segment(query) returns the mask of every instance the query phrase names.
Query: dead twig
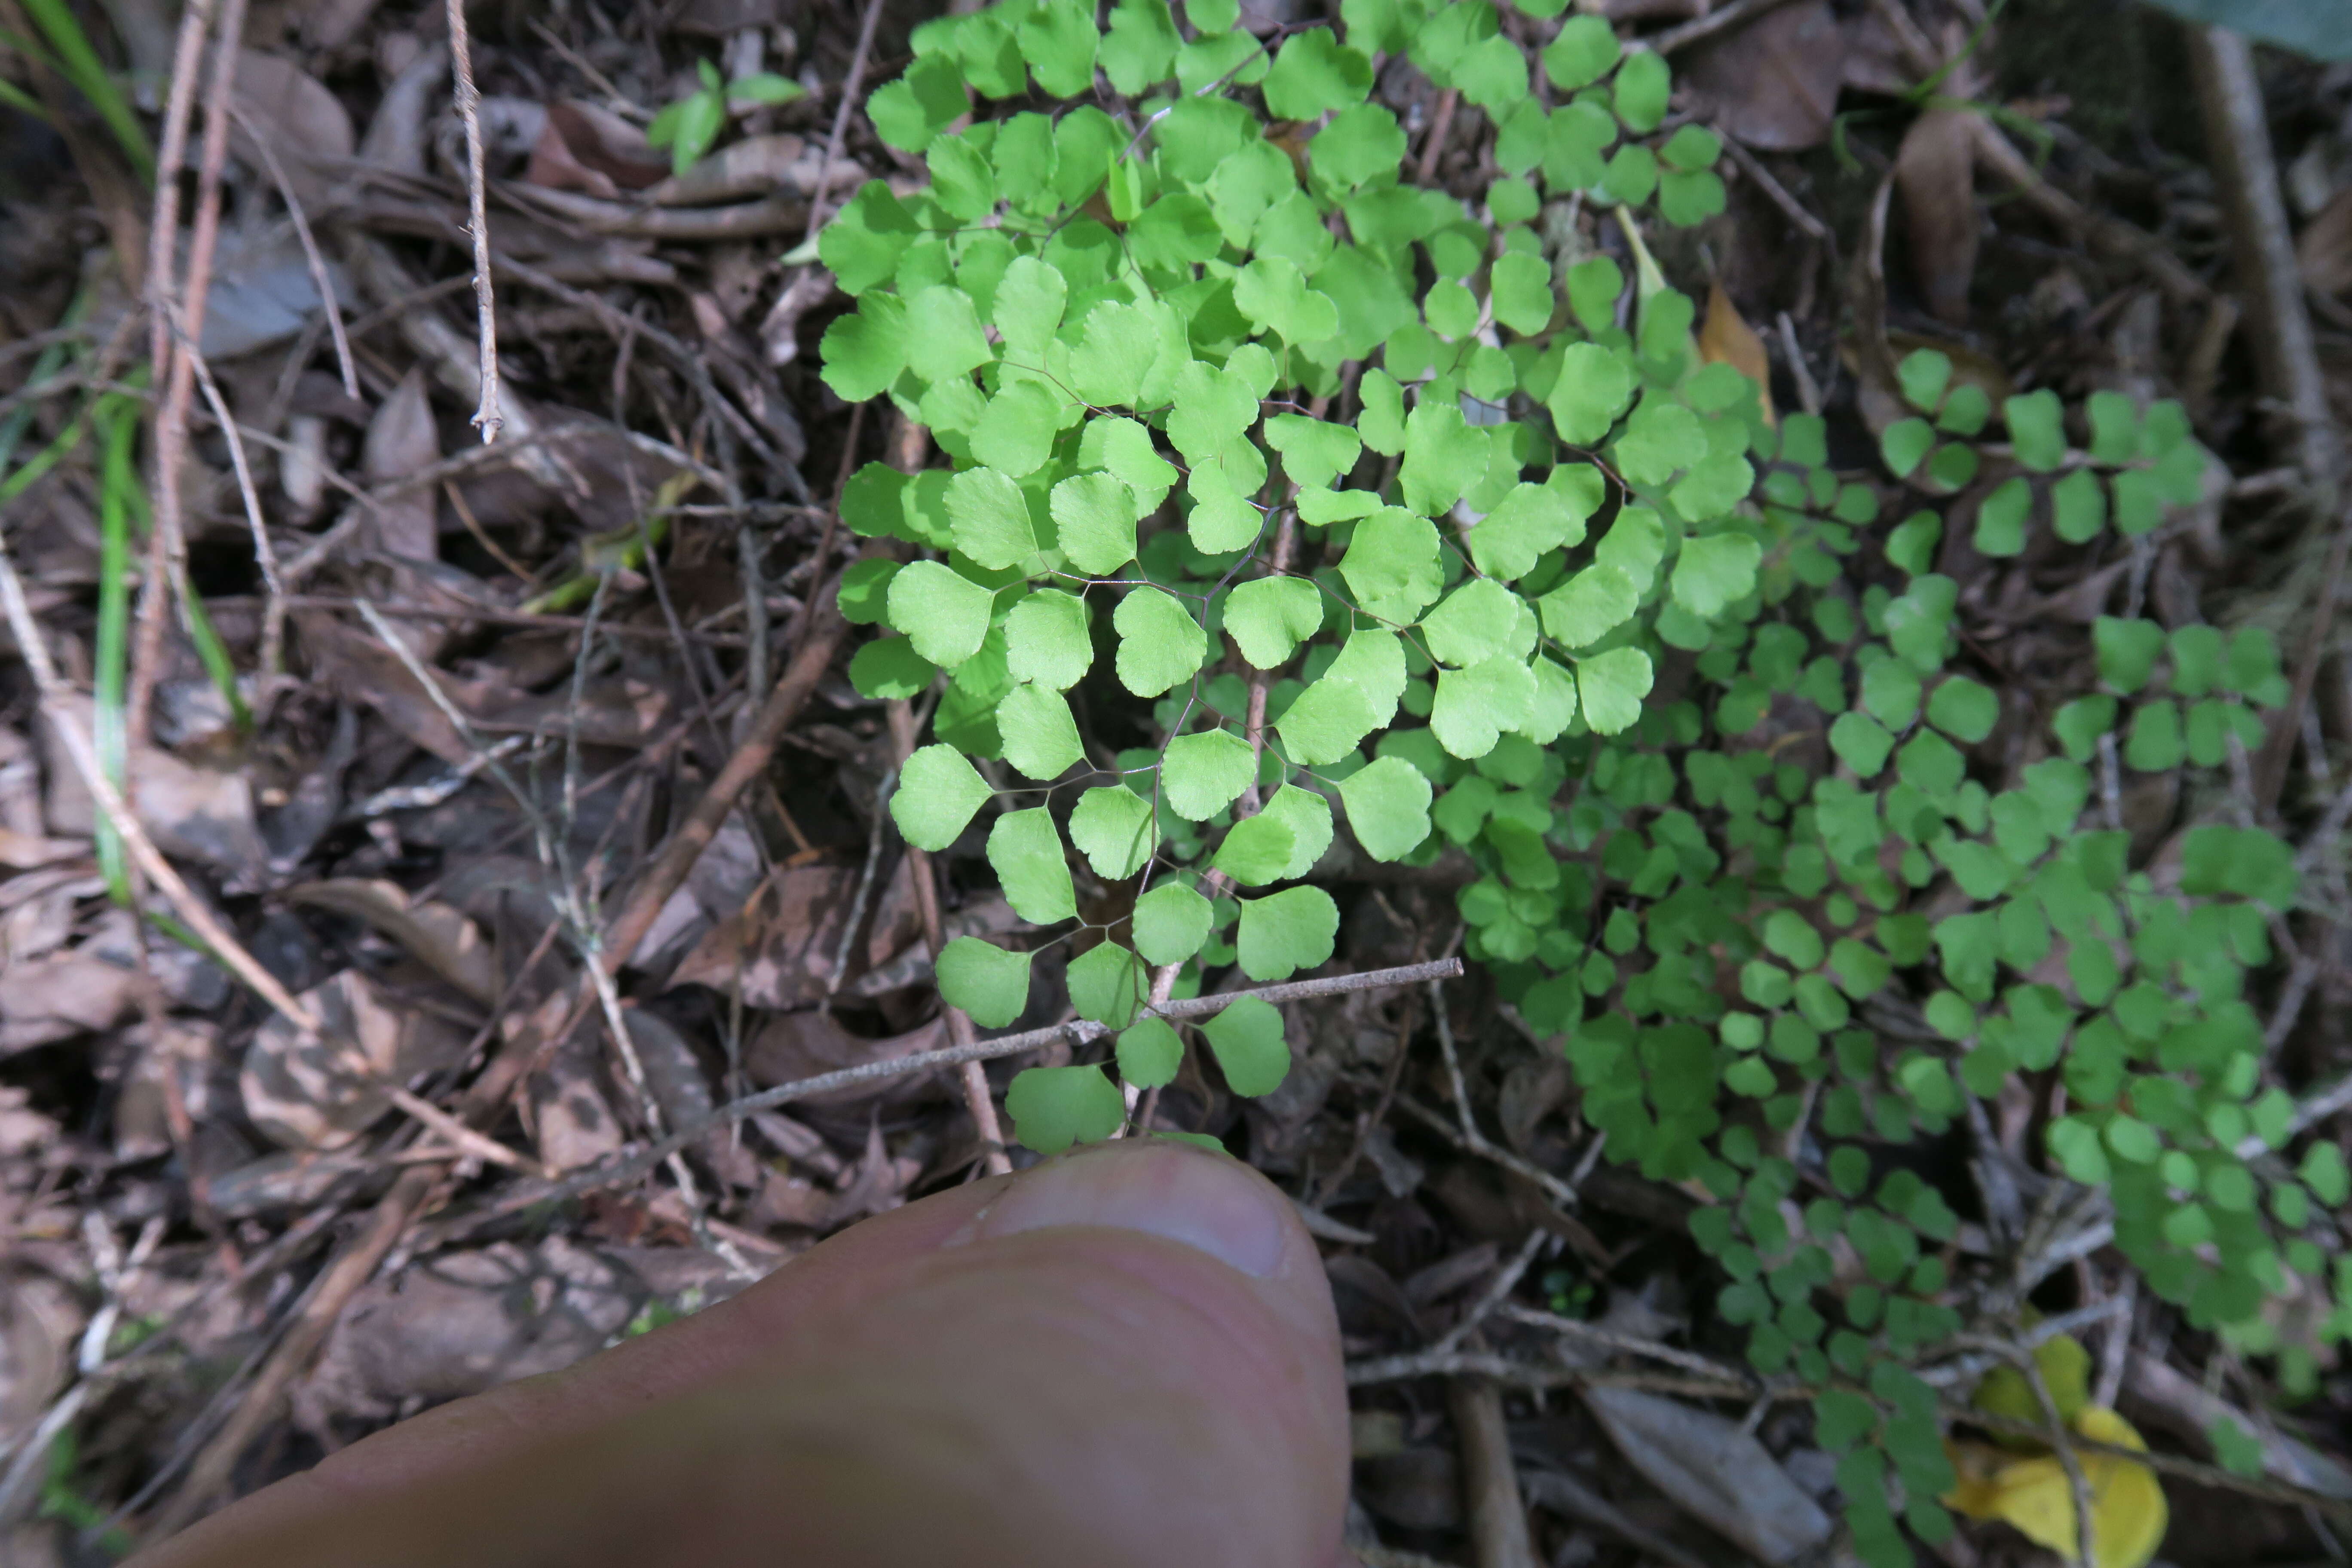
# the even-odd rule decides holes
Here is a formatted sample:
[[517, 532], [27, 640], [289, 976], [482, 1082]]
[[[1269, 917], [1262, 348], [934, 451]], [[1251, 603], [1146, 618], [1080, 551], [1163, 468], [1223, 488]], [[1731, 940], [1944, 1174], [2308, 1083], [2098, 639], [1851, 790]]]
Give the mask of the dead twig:
[[[1350, 1363], [1344, 1371], [1349, 1386], [1359, 1387], [1437, 1376], [1478, 1375], [1532, 1391], [1582, 1386], [1629, 1386], [1702, 1399], [1811, 1401], [1818, 1391], [1801, 1383], [1775, 1383], [1761, 1389], [1751, 1380], [1615, 1373], [1566, 1365], [1541, 1365], [1495, 1353], [1459, 1351], [1442, 1356], [1423, 1352]], [[2078, 1436], [2072, 1441], [2077, 1455], [2101, 1455], [2123, 1459], [2204, 1486], [2274, 1501], [2311, 1507], [2341, 1518], [2352, 1518], [2352, 1500], [2318, 1487], [2288, 1480], [2241, 1476], [2216, 1466], [2157, 1450], [2133, 1449]], [[1993, 1415], [1960, 1400], [1944, 1400], [1939, 1406], [1948, 1419], [1993, 1432], [2046, 1443], [2047, 1434], [2039, 1423]]]
[[[2263, 1476], [2214, 1483], [2255, 1495], [2326, 1509], [2340, 1518], [2352, 1519], [2352, 1468], [2234, 1405], [2155, 1354], [2141, 1354], [2129, 1359], [2122, 1388], [2123, 1400], [2147, 1420], [2166, 1427], [2189, 1443], [2210, 1447], [2216, 1425], [2226, 1421], [2242, 1433], [2252, 1433], [2261, 1444]], [[2158, 1469], [2171, 1468], [2151, 1454], [2148, 1460]]]
[[68, 710], [68, 694], [31, 612], [16, 571], [4, 543], [0, 543], [0, 606], [38, 690], [43, 709], [75, 769], [142, 873], [163, 891], [179, 917], [226, 967], [300, 1029], [315, 1036], [318, 1021], [219, 921], [163, 855], [99, 762], [91, 741]]
[[[1449, 1119], [1399, 1089], [1391, 1094], [1389, 1101], [1456, 1147], [1487, 1160], [1537, 1184], [1562, 1208], [1580, 1207], [1581, 1200], [1574, 1187], [1555, 1174], [1478, 1136], [1475, 1142], [1457, 1130]], [[1358, 1088], [1377, 1092], [1382, 1086], [1376, 1080], [1360, 1075], [1343, 1074], [1343, 1080]]]
[[1717, 136], [1747, 178], [1752, 180], [1794, 227], [1834, 252], [1837, 243], [1832, 230], [1799, 203], [1752, 152], [1734, 137], [1718, 130]]
[[241, 106], [231, 110], [258, 151], [287, 209], [315, 286], [319, 290], [345, 394], [356, 401], [362, 395], [338, 297], [309, 223], [305, 208], [275, 153], [270, 138], [256, 128]]
[[[2128, 1460], [2162, 1474], [2174, 1476], [2208, 1487], [2273, 1501], [2311, 1507], [2344, 1519], [2352, 1519], [2352, 1501], [2318, 1489], [2263, 1477], [2246, 1477], [2216, 1466], [2153, 1449], [2136, 1449], [2099, 1442], [2077, 1436], [2071, 1442], [2077, 1455], [2098, 1455]], [[2040, 1423], [1991, 1415], [1964, 1402], [1947, 1400], [1940, 1405], [1948, 1418], [1997, 1433], [2047, 1443], [2048, 1436]]]
[[[1449, 1084], [1455, 1100], [1460, 1125], [1459, 1145], [1528, 1177], [1564, 1207], [1577, 1207], [1581, 1203], [1574, 1188], [1549, 1172], [1489, 1142], [1475, 1123], [1470, 1109], [1465, 1084], [1460, 1068], [1441, 983], [1433, 979], [1428, 987], [1441, 1049], [1449, 1075]], [[1419, 1111], [1401, 1094], [1396, 1102]], [[1424, 1116], [1433, 1119], [1433, 1112], [1420, 1111]]]
[[761, 706], [730, 759], [644, 874], [612, 928], [599, 960], [614, 972], [633, 955], [670, 897], [684, 881], [745, 788], [766, 771], [784, 733], [808, 700], [848, 631], [835, 603], [835, 579], [821, 584], [810, 599], [811, 633], [789, 661], [776, 685]]
[[851, 963], [855, 940], [862, 926], [887, 836], [887, 806], [897, 781], [898, 770], [895, 766], [885, 771], [877, 786], [874, 798], [874, 818], [870, 826], [867, 851], [834, 959], [833, 968], [825, 978], [825, 993], [828, 998], [835, 994]]
[[346, 1305], [373, 1274], [444, 1174], [444, 1167], [419, 1164], [404, 1171], [369, 1215], [362, 1227], [327, 1267], [284, 1335], [270, 1352], [227, 1421], [196, 1456], [181, 1488], [152, 1519], [148, 1533], [156, 1540], [170, 1536], [192, 1521], [227, 1484], [243, 1451], [277, 1412], [279, 1402], [322, 1343]]
[[1504, 1303], [1525, 1272], [1549, 1233], [1538, 1226], [1532, 1229], [1511, 1261], [1506, 1265], [1452, 1329], [1430, 1348], [1447, 1352], [1460, 1347], [1492, 1311]]
[[1553, 1470], [1531, 1470], [1520, 1479], [1528, 1496], [1538, 1506], [1588, 1523], [1619, 1537], [1643, 1553], [1678, 1568], [1710, 1568], [1706, 1563], [1672, 1542], [1638, 1524], [1607, 1500], [1565, 1473]]
[[[177, 913], [223, 963], [310, 1037], [318, 1035], [317, 1022], [217, 921], [159, 852], [98, 764], [95, 752], [61, 704], [62, 689], [30, 613], [12, 563], [0, 546], [0, 605], [41, 691], [44, 707], [82, 780], [145, 876], [170, 899]], [[198, 1459], [196, 1472], [158, 1527], [165, 1533], [185, 1521], [226, 1482], [230, 1467], [325, 1331], [322, 1322], [294, 1362], [266, 1389], [257, 1383], [229, 1425]], [[397, 1085], [384, 1085], [397, 1104], [471, 1153], [526, 1171], [541, 1169]], [[306, 1322], [331, 1291], [322, 1289], [304, 1310]], [[351, 1290], [371, 1272], [380, 1251], [367, 1259], [365, 1271], [351, 1281]], [[418, 1173], [411, 1172], [395, 1184], [395, 1194]], [[333, 1301], [338, 1313], [348, 1289]]]
[[474, 252], [479, 371], [479, 402], [471, 421], [479, 430], [484, 444], [494, 442], [503, 423], [500, 408], [490, 244], [487, 217], [484, 142], [478, 114], [479, 96], [474, 78], [464, 0], [447, 0], [446, 9], [453, 68], [455, 106], [463, 128], [467, 153], [467, 180], [469, 206], [467, 224]]
[[1641, 1356], [1670, 1364], [1702, 1376], [1737, 1384], [1744, 1375], [1736, 1368], [1657, 1342], [1623, 1334], [1577, 1320], [1543, 1310], [1506, 1303], [1499, 1309], [1498, 1315], [1510, 1321], [1542, 1330], [1566, 1340], [1610, 1352]]
[[[490, 1207], [490, 1215], [511, 1213], [626, 1183], [656, 1165], [671, 1152], [712, 1131], [775, 1106], [939, 1068], [1016, 1056], [1064, 1041], [1077, 1047], [1118, 1033], [1108, 1026], [1085, 1020], [1075, 1021], [961, 1046], [872, 1062], [784, 1084], [730, 1101], [650, 1146], [543, 1188], [526, 1188], [501, 1195]], [[1449, 958], [1412, 966], [1285, 983], [1242, 991], [1165, 1001], [1150, 1009], [1172, 1022], [1217, 1012], [1240, 996], [1255, 997], [1271, 1004], [1416, 984], [1461, 974], [1461, 960]]]
[[[247, 0], [225, 0], [206, 95], [207, 105], [195, 216], [191, 228], [185, 272], [174, 289], [167, 264], [176, 248], [176, 235], [160, 231], [152, 238], [167, 263], [155, 301], [163, 319], [151, 328], [151, 347], [163, 351], [152, 368], [163, 389], [153, 446], [153, 516], [125, 705], [124, 734], [133, 752], [147, 742], [152, 697], [161, 672], [166, 610], [177, 566], [184, 572], [185, 532], [182, 488], [194, 381], [190, 355], [202, 340], [218, 233], [222, 188], [236, 68]], [[176, 218], [176, 202], [165, 212], [159, 194], [159, 216]], [[173, 337], [189, 346], [185, 352], [174, 351]]]
[[1724, 30], [1748, 22], [1778, 7], [1786, 0], [1734, 0], [1730, 3], [1647, 40], [1647, 47], [1666, 56]]
[[[625, 331], [639, 336], [660, 352], [695, 389], [710, 417], [723, 459], [729, 431], [751, 449], [799, 502], [806, 505], [810, 499], [799, 469], [781, 455], [745, 415], [719, 395], [704, 355], [653, 323], [625, 315], [596, 293], [573, 288], [533, 268], [502, 255], [494, 258], [498, 269], [590, 313], [617, 335]], [[742, 500], [726, 466], [715, 469], [689, 458], [684, 461], [723, 494], [738, 515], [742, 513]]]
[[2048, 1441], [2055, 1452], [2069, 1484], [2076, 1521], [2078, 1562], [2085, 1564], [2095, 1563], [2095, 1514], [2090, 1485], [2057, 1405], [2034, 1353], [2006, 1345], [2004, 1352], [2028, 1382], [2041, 1412]]
[[[1753, 1382], [1728, 1382], [1714, 1379], [1642, 1373], [1621, 1373], [1561, 1364], [1539, 1365], [1493, 1352], [1457, 1351], [1442, 1355], [1422, 1352], [1351, 1363], [1344, 1370], [1348, 1386], [1360, 1387], [1433, 1376], [1482, 1376], [1513, 1386], [1537, 1390], [1592, 1386], [1634, 1387], [1698, 1398], [1750, 1401], [1759, 1396]], [[1810, 1387], [1793, 1386], [1767, 1389], [1763, 1397], [1790, 1401], [1811, 1400], [1815, 1393]]]
[[789, 234], [804, 226], [809, 206], [795, 194], [776, 194], [752, 201], [709, 207], [644, 207], [539, 186], [519, 185], [500, 189], [529, 205], [556, 213], [593, 233], [617, 237], [655, 238], [673, 242], [717, 242]]
[[[2310, 1127], [2352, 1106], [2352, 1074], [2348, 1074], [2328, 1087], [2298, 1102], [2281, 1140], [2281, 1144]], [[2252, 1159], [2266, 1152], [2270, 1146], [2258, 1135], [2250, 1134], [2237, 1144], [2236, 1151], [2241, 1159]]]
[[[274, 547], [269, 538], [241, 433], [198, 347], [193, 342], [181, 345], [194, 370], [207, 404], [218, 424], [229, 453], [266, 595], [259, 658], [259, 672], [266, 682], [282, 672], [286, 612], [284, 588]], [[174, 585], [184, 598], [193, 594], [184, 576]]]
[[181, 16], [158, 155], [157, 177], [150, 226], [147, 288], [152, 373], [161, 377], [170, 356], [168, 299], [173, 298], [181, 188], [179, 176], [184, 165], [196, 78], [214, 11], [213, 0], [191, 0]]
[[1450, 1384], [1447, 1395], [1462, 1465], [1462, 1485], [1476, 1568], [1536, 1568], [1537, 1562], [1512, 1458], [1499, 1385], [1479, 1377], [1458, 1377]]
[[2096, 1406], [2112, 1409], [2117, 1400], [2130, 1354], [2137, 1304], [2137, 1276], [2127, 1270], [2122, 1274], [2120, 1286], [2110, 1300], [2122, 1303], [2112, 1315], [2110, 1324], [2102, 1341], [2098, 1379], [2090, 1402]]
[[816, 233], [823, 221], [834, 168], [842, 156], [849, 118], [859, 97], [882, 9], [882, 0], [867, 0], [848, 72], [845, 79], [824, 152], [810, 197], [802, 243], [804, 247]]
[[2332, 510], [2344, 453], [2330, 407], [2272, 145], [2262, 91], [2246, 38], [2224, 28], [2190, 25], [2184, 31], [2214, 176], [2214, 188], [2226, 214], [2239, 289], [2242, 293], [2262, 389], [2277, 412], [2280, 453], [2299, 466], [2325, 511]]
[[1415, 170], [1415, 181], [1422, 185], [1429, 185], [1433, 180], [1458, 104], [1458, 89], [1448, 87], [1442, 90], [1433, 108], [1429, 127]]
[[[2021, 199], [2056, 226], [2107, 256], [2138, 264], [2174, 303], [2201, 304], [2211, 297], [2209, 287], [2176, 258], [2158, 237], [2111, 214], [2093, 212], [2049, 183], [2001, 130], [1981, 113], [1968, 116], [1977, 159], [2015, 190]], [[1885, 25], [1907, 69], [1923, 80], [1934, 78], [1946, 61], [1898, 0], [1871, 0], [1873, 11]]]

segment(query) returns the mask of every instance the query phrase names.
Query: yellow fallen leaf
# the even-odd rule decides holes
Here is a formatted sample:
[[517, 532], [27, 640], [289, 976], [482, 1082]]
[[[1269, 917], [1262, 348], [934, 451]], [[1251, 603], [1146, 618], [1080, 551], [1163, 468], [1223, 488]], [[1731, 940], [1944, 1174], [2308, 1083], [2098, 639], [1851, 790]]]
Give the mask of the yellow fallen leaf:
[[1758, 387], [1760, 411], [1767, 426], [1778, 426], [1770, 389], [1769, 362], [1762, 341], [1739, 312], [1718, 280], [1712, 284], [1705, 317], [1696, 337], [1700, 357], [1707, 363], [1727, 363], [1748, 376]]
[[[1949, 1444], [1947, 1447], [1960, 1480], [1942, 1500], [1948, 1507], [1977, 1520], [2001, 1520], [2071, 1563], [2080, 1562], [2073, 1489], [2061, 1461], [2053, 1454], [2020, 1459], [2000, 1449], [1977, 1444]], [[2104, 1453], [2082, 1453], [2078, 1457], [2092, 1500], [2095, 1568], [2145, 1568], [2163, 1539], [2169, 1518], [2166, 1498], [2155, 1473], [2144, 1465]], [[2146, 1445], [2130, 1425], [2110, 1409], [2085, 1406], [2073, 1423], [2077, 1433], [2090, 1440], [2144, 1451]]]
[[[2062, 1419], [2072, 1423], [2089, 1402], [2090, 1354], [2080, 1342], [2070, 1336], [2058, 1335], [2034, 1348], [2034, 1359]], [[1995, 1368], [1980, 1381], [1971, 1399], [1979, 1409], [2018, 1421], [2040, 1424], [2042, 1410], [2030, 1383], [2018, 1368], [2005, 1365]]]

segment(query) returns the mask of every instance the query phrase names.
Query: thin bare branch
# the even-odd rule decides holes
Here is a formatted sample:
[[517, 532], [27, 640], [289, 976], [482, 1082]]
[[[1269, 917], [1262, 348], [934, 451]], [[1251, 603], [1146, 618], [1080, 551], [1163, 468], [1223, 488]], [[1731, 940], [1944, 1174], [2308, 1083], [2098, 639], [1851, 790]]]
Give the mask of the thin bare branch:
[[814, 237], [822, 224], [835, 165], [842, 158], [848, 121], [858, 100], [882, 9], [882, 0], [867, 0], [849, 71], [845, 77], [824, 152], [810, 197], [803, 244]]
[[[774, 1106], [937, 1068], [1019, 1055], [1066, 1040], [1075, 1047], [1117, 1033], [1104, 1024], [1075, 1019], [1066, 1024], [862, 1065], [791, 1082], [732, 1100], [644, 1149], [580, 1173], [549, 1187], [507, 1194], [494, 1205], [496, 1212], [510, 1212], [630, 1182], [703, 1134]], [[1241, 996], [1276, 1003], [1405, 985], [1461, 974], [1461, 960], [1450, 958], [1423, 964], [1286, 983], [1242, 991], [1170, 1000], [1153, 1005], [1150, 1010], [1174, 1022], [1217, 1012]]]
[[1648, 47], [1666, 56], [1727, 29], [1748, 22], [1782, 5], [1786, 0], [1732, 0], [1729, 4], [1702, 15], [1695, 19], [1647, 40]]
[[487, 218], [484, 142], [479, 119], [479, 96], [474, 78], [464, 0], [448, 0], [446, 6], [453, 68], [455, 106], [464, 131], [467, 158], [467, 178], [469, 209], [467, 225], [474, 250], [480, 389], [479, 403], [471, 422], [480, 430], [484, 444], [494, 442], [503, 422], [500, 407], [490, 240]]
[[232, 111], [259, 153], [285, 204], [316, 288], [320, 293], [344, 391], [356, 401], [362, 395], [340, 304], [331, 275], [317, 245], [303, 205], [272, 147], [272, 139], [257, 129], [241, 107], [232, 106]]
[[[185, 272], [175, 288], [167, 265], [176, 247], [176, 235], [160, 232], [154, 239], [167, 263], [155, 300], [172, 302], [151, 330], [151, 345], [160, 353], [152, 368], [161, 391], [153, 445], [153, 521], [140, 604], [125, 709], [124, 732], [133, 750], [146, 742], [152, 696], [162, 668], [164, 626], [177, 563], [184, 561], [185, 528], [182, 485], [194, 382], [193, 363], [172, 343], [174, 335], [192, 347], [202, 342], [220, 217], [223, 174], [247, 0], [225, 0], [209, 81], [196, 211], [189, 236]], [[159, 195], [159, 215], [176, 220], [176, 204], [165, 214]]]

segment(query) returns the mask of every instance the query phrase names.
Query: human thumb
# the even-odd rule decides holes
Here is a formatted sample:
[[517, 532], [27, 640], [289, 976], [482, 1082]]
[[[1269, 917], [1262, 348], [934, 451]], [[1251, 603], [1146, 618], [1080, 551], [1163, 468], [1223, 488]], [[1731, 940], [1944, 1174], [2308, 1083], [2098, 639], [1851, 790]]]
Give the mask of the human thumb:
[[730, 1301], [554, 1375], [507, 1386], [390, 1429], [231, 1508], [139, 1561], [137, 1568], [389, 1568], [403, 1566], [837, 1564], [848, 1568], [955, 1564], [1085, 1568], [1327, 1568], [1339, 1562], [1349, 1453], [1336, 1323], [1316, 1248], [1280, 1192], [1241, 1163], [1165, 1141], [1104, 1144], [909, 1206], [830, 1240]]

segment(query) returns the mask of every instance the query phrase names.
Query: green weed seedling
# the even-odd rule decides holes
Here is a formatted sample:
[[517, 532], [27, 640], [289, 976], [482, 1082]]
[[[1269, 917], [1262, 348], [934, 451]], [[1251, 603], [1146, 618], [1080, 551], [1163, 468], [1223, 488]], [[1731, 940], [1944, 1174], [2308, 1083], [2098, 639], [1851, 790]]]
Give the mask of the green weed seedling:
[[759, 72], [729, 82], [722, 79], [715, 65], [707, 60], [698, 62], [698, 88], [657, 112], [647, 126], [646, 138], [649, 146], [672, 150], [674, 173], [681, 175], [711, 149], [737, 105], [783, 104], [805, 96], [805, 89], [789, 79], [772, 73]]

